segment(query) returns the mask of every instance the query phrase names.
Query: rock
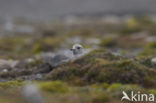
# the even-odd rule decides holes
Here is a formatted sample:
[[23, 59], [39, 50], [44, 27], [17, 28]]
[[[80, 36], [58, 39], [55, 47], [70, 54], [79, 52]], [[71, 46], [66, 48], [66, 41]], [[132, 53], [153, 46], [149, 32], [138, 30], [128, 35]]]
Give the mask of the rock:
[[22, 94], [25, 100], [29, 103], [44, 103], [44, 101], [43, 96], [42, 96], [39, 88], [34, 84], [28, 84], [23, 87]]
[[7, 72], [13, 69], [18, 62], [19, 61], [11, 61], [0, 59], [0, 72]]
[[10, 67], [10, 65], [2, 64], [4, 65], [0, 65], [0, 72], [4, 72], [9, 71], [13, 68]]
[[8, 69], [3, 69], [2, 72], [6, 72], [4, 73], [8, 72]]
[[37, 74], [36, 77], [38, 79], [42, 79], [43, 76], [41, 74]]
[[22, 68], [26, 66], [28, 64], [34, 61], [32, 60], [34, 59], [29, 58], [28, 59], [22, 60], [18, 62], [15, 66], [17, 68]]
[[152, 58], [151, 61], [153, 69], [154, 68], [156, 68], [156, 58]]

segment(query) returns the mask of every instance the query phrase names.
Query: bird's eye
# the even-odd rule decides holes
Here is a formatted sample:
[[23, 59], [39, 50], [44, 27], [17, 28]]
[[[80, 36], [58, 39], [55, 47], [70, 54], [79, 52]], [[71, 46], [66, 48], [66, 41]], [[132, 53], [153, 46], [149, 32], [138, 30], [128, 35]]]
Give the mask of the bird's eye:
[[77, 49], [80, 49], [80, 47], [77, 47]]

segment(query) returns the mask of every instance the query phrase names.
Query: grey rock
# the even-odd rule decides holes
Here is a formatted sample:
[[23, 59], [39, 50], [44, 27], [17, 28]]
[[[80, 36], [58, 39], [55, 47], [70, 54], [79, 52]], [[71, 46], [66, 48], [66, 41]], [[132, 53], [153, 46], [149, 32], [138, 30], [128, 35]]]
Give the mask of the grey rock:
[[156, 68], [156, 58], [152, 58], [151, 61], [153, 69], [154, 68]]
[[24, 86], [22, 91], [22, 95], [27, 103], [44, 103], [44, 100], [40, 90], [35, 84], [28, 84]]

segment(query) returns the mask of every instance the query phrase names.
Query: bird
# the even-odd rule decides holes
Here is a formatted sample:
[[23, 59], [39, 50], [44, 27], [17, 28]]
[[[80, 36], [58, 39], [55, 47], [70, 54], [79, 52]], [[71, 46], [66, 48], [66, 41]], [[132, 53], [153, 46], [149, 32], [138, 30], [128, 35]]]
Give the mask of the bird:
[[83, 46], [79, 44], [74, 44], [72, 47], [72, 48], [65, 52], [66, 51], [64, 51], [60, 53], [55, 55], [53, 53], [53, 56], [46, 55], [48, 56], [44, 55], [43, 58], [44, 62], [49, 64], [49, 65], [53, 67], [57, 67], [58, 65], [71, 61], [69, 60], [73, 60], [77, 59], [85, 54]]
[[84, 51], [83, 50], [83, 46], [79, 44], [74, 44], [72, 48], [73, 49], [69, 49], [72, 51], [74, 57], [78, 57], [82, 55]]

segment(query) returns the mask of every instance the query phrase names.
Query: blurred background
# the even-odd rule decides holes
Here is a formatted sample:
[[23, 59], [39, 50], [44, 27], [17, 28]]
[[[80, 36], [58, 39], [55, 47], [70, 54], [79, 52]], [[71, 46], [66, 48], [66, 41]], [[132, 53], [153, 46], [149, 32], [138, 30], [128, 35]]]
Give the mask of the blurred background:
[[[2, 37], [11, 36], [15, 36], [9, 41], [14, 43], [7, 43], [7, 39], [11, 38], [6, 38], [1, 41], [1, 50], [3, 58], [7, 51], [10, 58], [14, 55], [8, 53], [10, 51], [11, 53], [16, 52], [15, 54], [16, 56], [17, 52], [24, 54], [25, 52], [26, 58], [30, 53], [37, 53], [43, 51], [50, 51], [57, 48], [54, 48], [59, 46], [67, 48], [69, 44], [74, 44], [75, 42], [79, 43], [83, 41], [82, 36], [90, 35], [93, 34], [91, 38], [86, 38], [93, 41], [87, 40], [93, 42], [94, 46], [98, 46], [96, 43], [100, 42], [101, 37], [103, 39], [107, 36], [111, 36], [114, 34], [124, 35], [129, 34], [140, 34], [141, 31], [143, 34], [147, 34], [149, 31], [151, 36], [155, 33], [154, 26], [156, 20], [155, 16], [156, 10], [155, 12], [155, 7], [156, 1], [154, 0], [122, 0], [79, 0], [80, 1], [74, 0], [66, 0], [62, 1], [56, 0], [48, 0], [44, 1], [38, 0], [16, 0], [12, 1], [8, 0], [0, 0], [0, 36]], [[150, 40], [154, 39], [153, 36], [146, 39]], [[65, 42], [61, 43], [58, 43], [60, 39]], [[43, 38], [43, 36], [50, 36], [50, 38]], [[67, 39], [70, 39], [71, 43], [67, 43]], [[21, 39], [19, 40], [13, 40], [15, 39]], [[137, 51], [140, 49], [138, 47]]]
[[38, 0], [16, 0], [12, 1], [8, 0], [1, 0], [0, 2], [1, 6], [0, 11], [2, 15], [0, 16], [2, 20], [3, 19], [14, 19], [18, 17], [22, 17], [27, 19], [46, 20], [52, 19], [54, 18], [63, 17], [71, 15], [82, 16], [101, 17], [103, 16], [112, 14], [113, 15], [126, 15], [133, 14], [138, 15], [149, 14], [154, 15], [156, 12], [155, 8], [156, 2], [155, 0], [125, 0], [95, 0], [78, 0], [80, 1], [74, 0], [66, 0], [62, 1], [58, 0], [44, 0], [46, 1]]
[[[156, 95], [156, 0], [0, 0], [0, 92], [0, 103], [20, 103], [87, 103], [121, 103], [122, 91], [127, 91], [129, 94], [131, 90], [140, 91], [143, 93], [152, 93]], [[72, 47], [74, 43], [80, 43], [87, 49], [96, 49], [78, 60], [62, 65], [56, 68], [51, 67], [42, 61], [42, 55], [54, 55]], [[32, 95], [33, 99], [27, 95]], [[31, 83], [27, 83], [27, 81], [31, 81]], [[34, 95], [36, 92], [36, 98]]]

